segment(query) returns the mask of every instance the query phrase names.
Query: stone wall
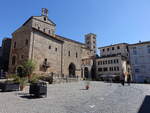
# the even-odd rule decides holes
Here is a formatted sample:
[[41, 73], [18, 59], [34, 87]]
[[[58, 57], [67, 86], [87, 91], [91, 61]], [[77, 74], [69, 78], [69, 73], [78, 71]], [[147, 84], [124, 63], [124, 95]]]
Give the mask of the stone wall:
[[[61, 54], [62, 46], [62, 42], [60, 42], [51, 37], [46, 35], [42, 33], [37, 31], [33, 31], [31, 37], [32, 43], [31, 41], [30, 52], [30, 59], [34, 60], [36, 63], [36, 67], [35, 72], [38, 73], [49, 73], [53, 72], [54, 73], [61, 74]], [[47, 71], [44, 70], [42, 66], [43, 63], [45, 59], [47, 59], [47, 63], [48, 62], [50, 66], [47, 70]]]
[[[87, 58], [88, 58], [93, 55], [93, 54], [90, 49], [87, 49], [85, 44], [80, 43], [70, 39], [64, 38], [60, 36], [56, 36], [55, 33], [55, 27], [56, 25], [51, 21], [48, 18], [44, 19], [44, 16], [41, 16], [37, 17], [32, 17], [26, 21], [23, 25], [12, 34], [13, 35], [11, 47], [10, 60], [9, 69], [10, 67], [10, 72], [15, 72], [16, 67], [21, 64], [25, 61], [29, 59], [32, 59], [36, 64], [36, 68], [34, 72], [35, 73], [42, 74], [55, 73], [61, 76], [63, 75], [65, 76], [69, 76], [69, 67], [72, 63], [73, 64], [75, 68], [75, 76], [77, 77], [81, 77], [81, 68], [82, 62], [81, 64], [82, 59]], [[43, 68], [43, 64], [45, 60], [47, 62], [49, 67], [47, 69]], [[16, 61], [14, 65], [12, 65], [12, 57], [14, 56], [16, 57]], [[28, 40], [28, 44], [26, 44], [26, 40]], [[15, 46], [14, 48], [15, 44], [16, 42], [16, 48]]]
[[[17, 66], [18, 66], [23, 63], [23, 62], [29, 58], [29, 54], [30, 40], [31, 29], [30, 29], [26, 26], [24, 26], [22, 27], [12, 34], [13, 38], [12, 37], [11, 48], [9, 59], [9, 72], [15, 72]], [[15, 64], [13, 66], [12, 63], [12, 57], [15, 56], [16, 58]]]
[[63, 74], [65, 75], [69, 75], [69, 66], [72, 62], [75, 66], [76, 68], [76, 75], [81, 76], [81, 60], [82, 56], [81, 56], [82, 54], [81, 45], [79, 45], [79, 44], [68, 41], [64, 41], [63, 48]]

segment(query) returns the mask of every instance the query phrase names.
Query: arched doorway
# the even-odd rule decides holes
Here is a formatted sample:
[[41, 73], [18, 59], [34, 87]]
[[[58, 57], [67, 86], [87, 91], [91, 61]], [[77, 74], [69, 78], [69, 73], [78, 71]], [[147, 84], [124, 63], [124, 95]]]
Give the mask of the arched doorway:
[[23, 77], [23, 67], [19, 66], [18, 68], [17, 66], [17, 74], [19, 77]]
[[75, 77], [76, 75], [75, 71], [76, 69], [75, 65], [72, 63], [69, 65], [69, 77]]
[[95, 71], [96, 67], [94, 66], [92, 66], [91, 71], [91, 76], [92, 80], [95, 80], [96, 78], [96, 69]]
[[89, 78], [89, 71], [87, 67], [85, 67], [84, 70], [84, 76], [85, 78]]

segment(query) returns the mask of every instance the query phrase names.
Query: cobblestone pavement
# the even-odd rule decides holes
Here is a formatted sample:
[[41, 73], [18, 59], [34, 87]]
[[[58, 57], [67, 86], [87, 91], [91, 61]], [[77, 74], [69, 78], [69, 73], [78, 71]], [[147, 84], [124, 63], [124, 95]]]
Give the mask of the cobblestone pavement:
[[48, 85], [48, 93], [47, 98], [32, 99], [26, 98], [26, 95], [28, 95], [28, 88], [24, 89], [26, 90], [22, 92], [12, 92], [4, 93], [0, 92], [0, 113], [138, 113], [140, 107], [145, 97], [146, 96], [150, 95], [150, 85], [136, 84], [131, 84], [131, 86], [125, 85], [124, 87], [119, 84], [112, 84], [100, 82], [90, 82], [90, 89], [88, 90], [84, 90], [85, 84], [84, 82], [77, 82], [73, 83], [65, 83], [50, 85]]

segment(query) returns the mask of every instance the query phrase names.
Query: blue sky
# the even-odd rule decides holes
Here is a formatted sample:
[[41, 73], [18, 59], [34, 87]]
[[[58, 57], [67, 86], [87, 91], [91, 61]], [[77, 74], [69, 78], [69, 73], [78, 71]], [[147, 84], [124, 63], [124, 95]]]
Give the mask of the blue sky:
[[150, 41], [150, 0], [0, 0], [0, 45], [2, 38], [7, 37], [11, 37], [11, 33], [13, 32], [27, 20], [31, 16], [37, 16], [41, 15], [41, 8], [47, 8], [49, 11], [49, 18], [57, 24], [56, 29], [56, 33], [63, 36], [82, 42], [84, 42], [84, 35], [91, 32], [97, 35], [97, 43], [98, 47], [112, 44], [125, 42], [130, 43], [135, 43], [139, 41], [139, 40], [144, 41]]

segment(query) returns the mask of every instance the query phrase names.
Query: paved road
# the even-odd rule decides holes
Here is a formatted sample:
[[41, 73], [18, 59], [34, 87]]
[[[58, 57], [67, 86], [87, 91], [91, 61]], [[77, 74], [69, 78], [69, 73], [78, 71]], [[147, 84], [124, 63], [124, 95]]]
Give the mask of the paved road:
[[[1, 93], [0, 91], [0, 113], [149, 113], [150, 111], [149, 112], [143, 111], [143, 107], [147, 106], [146, 105], [147, 100], [148, 99], [150, 100], [148, 95], [150, 95], [150, 85], [134, 84], [130, 86], [124, 86], [124, 87], [119, 84], [114, 84], [110, 85], [109, 83], [97, 82], [90, 82], [90, 88], [89, 90], [85, 90], [83, 89], [85, 84], [84, 82], [77, 82], [75, 83], [66, 83], [50, 85], [48, 87], [48, 94], [47, 98], [33, 99], [26, 98], [26, 95], [28, 95], [28, 88], [26, 88], [26, 90], [22, 92], [15, 92]], [[141, 107], [143, 101], [145, 99], [144, 103], [146, 103]], [[146, 109], [150, 110], [149, 108]]]

